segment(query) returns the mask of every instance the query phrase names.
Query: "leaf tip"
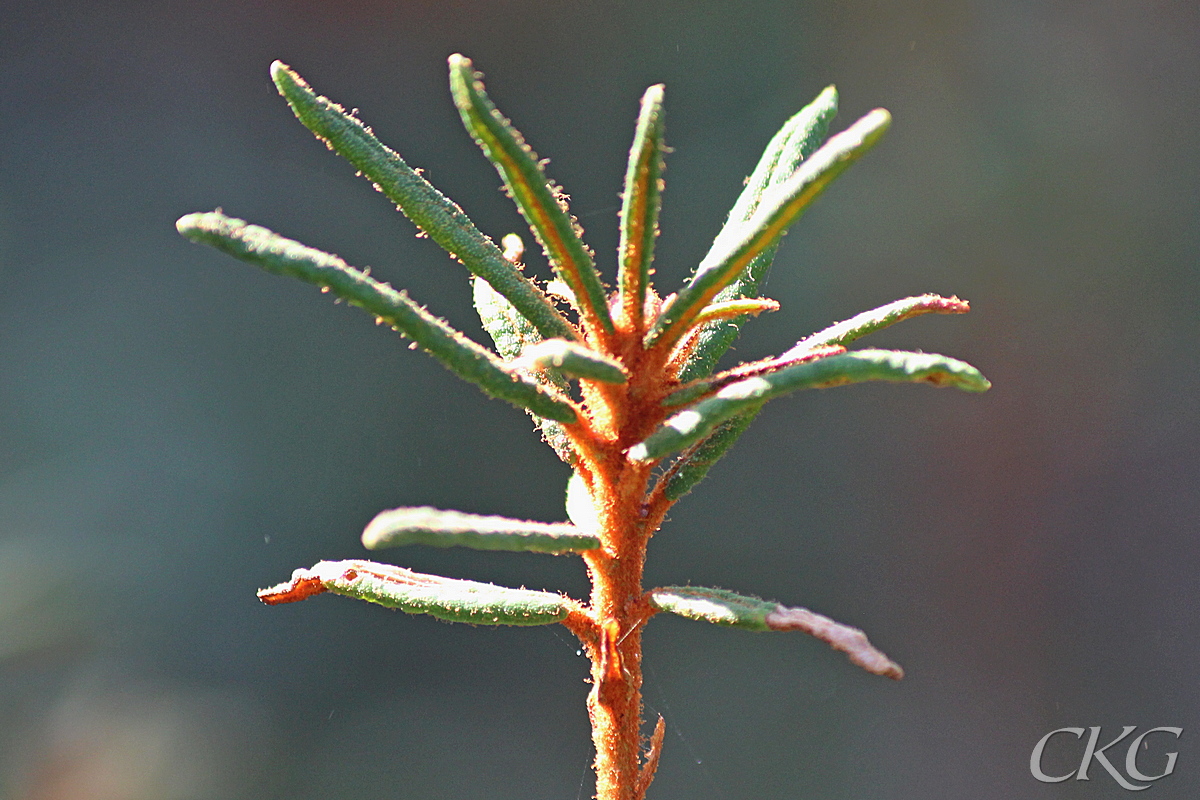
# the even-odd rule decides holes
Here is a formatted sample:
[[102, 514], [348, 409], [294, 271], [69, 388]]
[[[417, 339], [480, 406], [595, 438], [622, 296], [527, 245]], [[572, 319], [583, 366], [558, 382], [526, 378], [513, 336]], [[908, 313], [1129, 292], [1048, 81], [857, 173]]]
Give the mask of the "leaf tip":
[[313, 570], [296, 569], [289, 581], [274, 586], [259, 590], [256, 595], [264, 604], [273, 605], [296, 602], [327, 591], [326, 587], [322, 579]]
[[382, 549], [386, 546], [384, 542], [384, 532], [380, 530], [380, 526], [377, 523], [379, 516], [378, 514], [367, 526], [362, 533], [360, 539], [364, 548], [371, 551]]
[[269, 69], [270, 76], [280, 93], [283, 93], [286, 86], [306, 85], [299, 75], [286, 64], [277, 59], [272, 62]]
[[835, 84], [830, 84], [822, 90], [814, 101], [814, 103], [824, 106], [832, 106], [836, 108], [839, 98], [839, 94]]
[[778, 604], [775, 609], [766, 615], [765, 622], [767, 629], [775, 631], [799, 631], [808, 634], [846, 654], [851, 662], [870, 673], [898, 681], [904, 677], [904, 669], [874, 646], [862, 630], [835, 621], [822, 615], [800, 607], [789, 608]]
[[176, 228], [179, 233], [184, 236], [190, 238], [189, 234], [196, 230], [200, 219], [203, 215], [200, 213], [189, 213], [179, 218], [176, 222]]
[[892, 120], [892, 116], [888, 110], [883, 108], [875, 108], [862, 118], [861, 123], [873, 132], [881, 133], [885, 131], [890, 127]]

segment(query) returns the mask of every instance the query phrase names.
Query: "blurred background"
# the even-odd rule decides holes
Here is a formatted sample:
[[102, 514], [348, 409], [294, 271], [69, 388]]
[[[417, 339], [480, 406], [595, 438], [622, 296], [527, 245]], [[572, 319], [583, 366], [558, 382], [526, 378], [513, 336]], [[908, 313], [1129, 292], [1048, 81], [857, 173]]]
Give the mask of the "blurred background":
[[[486, 73], [489, 91], [562, 182], [607, 275], [614, 274], [618, 194], [640, 92], [666, 82], [670, 155], [656, 277], [670, 292], [702, 257], [771, 133], [830, 82], [842, 92], [838, 130], [877, 105], [894, 113], [893, 131], [793, 228], [765, 289], [784, 309], [748, 325], [733, 357], [769, 356], [811, 331], [896, 298], [931, 291], [970, 299], [970, 316], [920, 318], [876, 336], [871, 345], [940, 351], [975, 363], [995, 384], [986, 396], [878, 384], [797, 395], [773, 404], [653, 540], [648, 583], [715, 585], [809, 607], [862, 628], [909, 672], [899, 685], [865, 674], [805, 636], [759, 636], [660, 617], [647, 632], [647, 710], [670, 724], [653, 798], [1093, 798], [1125, 795], [1097, 763], [1088, 782], [1037, 783], [1028, 770], [1032, 746], [1053, 728], [1103, 726], [1103, 745], [1126, 725], [1184, 727], [1178, 743], [1152, 737], [1142, 771], [1161, 772], [1165, 749], [1179, 751], [1176, 773], [1154, 784], [1155, 798], [1200, 797], [1200, 525], [1200, 109], [1200, 7], [1194, 2], [659, 1], [91, 2], [6, 0], [0, 39], [0, 796], [17, 800], [175, 800], [376, 798], [574, 800], [591, 796], [584, 660], [564, 630], [458, 627], [331, 597], [267, 609], [253, 593], [318, 560], [362, 557], [359, 530], [380, 509], [409, 503], [556, 521], [567, 473], [520, 412], [482, 396], [356, 310], [182, 240], [173, 227], [180, 214], [218, 207], [369, 267], [483, 342], [464, 272], [296, 122], [267, 77], [276, 57], [360, 116], [495, 237], [523, 228], [490, 167], [462, 130], [446, 90], [445, 57], [463, 51]], [[584, 594], [583, 568], [572, 558], [413, 549], [385, 555], [421, 571]], [[1078, 765], [1047, 758], [1047, 771], [1063, 775]]]

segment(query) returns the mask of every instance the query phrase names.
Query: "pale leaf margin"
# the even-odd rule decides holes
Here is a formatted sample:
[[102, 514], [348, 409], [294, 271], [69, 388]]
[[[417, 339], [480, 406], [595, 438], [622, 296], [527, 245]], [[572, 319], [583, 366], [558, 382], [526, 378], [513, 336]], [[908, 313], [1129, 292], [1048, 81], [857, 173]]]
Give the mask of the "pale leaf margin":
[[442, 547], [460, 546], [480, 550], [519, 552], [543, 552], [555, 554], [587, 551], [601, 548], [601, 541], [570, 523], [547, 523], [437, 509], [430, 507], [402, 507], [381, 512], [365, 527], [361, 541], [369, 551], [411, 545]]
[[497, 170], [517, 207], [546, 253], [553, 269], [572, 291], [577, 309], [585, 325], [600, 333], [612, 333], [613, 326], [604, 289], [590, 252], [581, 237], [579, 226], [566, 209], [566, 201], [561, 192], [552, 189], [540, 161], [523, 137], [497, 109], [487, 95], [479, 73], [475, 71], [471, 60], [458, 53], [449, 58], [451, 92], [465, 127]]

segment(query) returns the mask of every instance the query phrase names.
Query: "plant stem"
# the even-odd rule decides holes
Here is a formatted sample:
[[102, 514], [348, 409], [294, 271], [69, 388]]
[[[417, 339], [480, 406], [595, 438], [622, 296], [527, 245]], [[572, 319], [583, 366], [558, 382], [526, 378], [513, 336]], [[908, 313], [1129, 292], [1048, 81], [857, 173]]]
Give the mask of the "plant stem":
[[595, 762], [598, 800], [636, 800], [634, 790], [638, 782], [641, 711], [641, 626], [647, 615], [640, 611], [642, 558], [603, 557], [589, 560], [593, 580], [592, 607], [600, 620], [598, 645], [592, 651], [592, 690], [587, 700], [596, 753]]
[[645, 543], [662, 518], [647, 517], [643, 503], [649, 479], [649, 470], [625, 463], [615, 471], [616, 481], [597, 494], [605, 502], [601, 537], [607, 547], [584, 554], [592, 580], [591, 606], [597, 621], [597, 642], [589, 652], [592, 659], [592, 690], [588, 699], [596, 756], [597, 799], [602, 800], [638, 800], [640, 761], [642, 627], [653, 613], [645, 597], [642, 585]]
[[[826, 186], [877, 141], [889, 124], [890, 114], [879, 108], [821, 146], [838, 101], [832, 86], [787, 123], [771, 142], [715, 242], [686, 285], [663, 300], [650, 283], [663, 186], [663, 86], [650, 86], [643, 98], [623, 190], [617, 288], [608, 294], [562, 189], [548, 179], [538, 156], [490, 101], [469, 58], [450, 57], [451, 91], [464, 123], [498, 173], [544, 251], [579, 319], [568, 319], [520, 269], [521, 239], [512, 233], [499, 249], [466, 215], [344, 108], [318, 95], [294, 72], [275, 61], [272, 78], [300, 120], [362, 173], [422, 230], [473, 273], [475, 307], [498, 352], [480, 346], [407, 296], [336, 257], [218, 212], [186, 215], [176, 224], [182, 234], [274, 273], [295, 276], [366, 310], [425, 350], [466, 381], [530, 413], [551, 447], [575, 470], [566, 492], [569, 523], [544, 523], [420, 507], [396, 508], [378, 515], [362, 536], [368, 549], [414, 544], [526, 552], [579, 553], [593, 585], [588, 606], [566, 595], [421, 574], [398, 566], [357, 560], [323, 561], [258, 594], [271, 606], [329, 592], [451, 621], [493, 625], [564, 625], [578, 637], [591, 662], [591, 690], [587, 703], [593, 731], [597, 800], [644, 800], [660, 757], [666, 727], [661, 715], [642, 753], [642, 627], [659, 611], [757, 631], [803, 631], [841, 651], [866, 671], [899, 680], [904, 671], [870, 643], [862, 631], [809, 610], [715, 588], [680, 586], [642, 589], [647, 546], [673, 503], [689, 491], [725, 453], [767, 401], [793, 391], [867, 381], [918, 382], [984, 392], [991, 384], [973, 366], [942, 355], [903, 351], [845, 350], [857, 338], [921, 313], [963, 313], [970, 307], [960, 299], [926, 295], [898, 300], [824, 329], [777, 356], [713, 372], [745, 317], [779, 307], [756, 294], [784, 232]], [[682, 450], [674, 462], [655, 474], [660, 464]]]
[[583, 627], [568, 624], [580, 636], [591, 662], [591, 689], [587, 704], [592, 725], [598, 800], [642, 800], [657, 762], [656, 752], [647, 753], [643, 764], [641, 748], [642, 698], [642, 627], [655, 612], [642, 586], [647, 542], [661, 524], [670, 502], [660, 496], [651, 506], [647, 502], [653, 464], [630, 461], [626, 451], [646, 436], [667, 412], [657, 403], [671, 377], [661, 364], [646, 370], [648, 359], [642, 345], [645, 327], [619, 332], [611, 339], [614, 352], [607, 354], [625, 364], [632, 376], [629, 383], [619, 385], [583, 380], [586, 415], [592, 424], [590, 435], [581, 435], [573, 442], [581, 457], [579, 467], [597, 513], [602, 548], [582, 552], [591, 579], [590, 624]]

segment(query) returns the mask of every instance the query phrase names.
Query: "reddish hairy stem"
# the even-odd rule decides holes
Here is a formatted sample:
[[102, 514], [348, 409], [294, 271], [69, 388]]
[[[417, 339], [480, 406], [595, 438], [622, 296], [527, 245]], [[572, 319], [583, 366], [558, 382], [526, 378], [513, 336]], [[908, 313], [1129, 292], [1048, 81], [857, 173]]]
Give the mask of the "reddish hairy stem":
[[641, 586], [647, 543], [662, 521], [669, 503], [646, 504], [653, 465], [630, 462], [624, 453], [665, 417], [657, 402], [667, 382], [667, 370], [642, 350], [643, 331], [617, 332], [610, 340], [613, 348], [608, 354], [624, 363], [633, 378], [629, 384], [618, 385], [584, 382], [585, 409], [579, 425], [567, 426], [581, 460], [577, 468], [587, 484], [600, 524], [598, 534], [605, 546], [582, 554], [593, 586], [589, 607], [564, 622], [579, 637], [591, 661], [592, 688], [587, 703], [593, 733], [598, 800], [640, 800], [646, 793], [662, 745], [660, 740], [643, 756], [641, 744], [642, 700], [642, 626], [654, 613]]

